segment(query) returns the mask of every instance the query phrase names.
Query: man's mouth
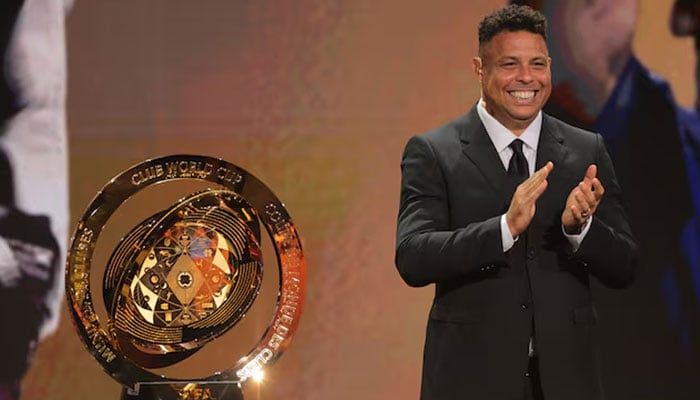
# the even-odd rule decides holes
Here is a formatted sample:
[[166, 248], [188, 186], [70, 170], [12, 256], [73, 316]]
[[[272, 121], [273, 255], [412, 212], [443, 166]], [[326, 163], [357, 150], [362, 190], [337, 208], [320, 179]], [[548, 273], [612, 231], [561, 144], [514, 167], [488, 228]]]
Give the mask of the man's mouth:
[[509, 91], [508, 93], [512, 96], [518, 99], [524, 99], [522, 100], [530, 99], [534, 97], [536, 93], [536, 91], [531, 90], [529, 91]]

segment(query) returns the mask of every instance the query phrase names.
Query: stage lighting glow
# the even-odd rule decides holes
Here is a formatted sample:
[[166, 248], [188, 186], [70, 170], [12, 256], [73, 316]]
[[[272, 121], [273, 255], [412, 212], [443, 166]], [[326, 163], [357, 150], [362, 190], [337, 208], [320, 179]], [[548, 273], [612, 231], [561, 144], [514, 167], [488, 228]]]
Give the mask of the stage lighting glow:
[[263, 381], [264, 377], [264, 372], [261, 370], [256, 370], [251, 376], [254, 382], [259, 383]]

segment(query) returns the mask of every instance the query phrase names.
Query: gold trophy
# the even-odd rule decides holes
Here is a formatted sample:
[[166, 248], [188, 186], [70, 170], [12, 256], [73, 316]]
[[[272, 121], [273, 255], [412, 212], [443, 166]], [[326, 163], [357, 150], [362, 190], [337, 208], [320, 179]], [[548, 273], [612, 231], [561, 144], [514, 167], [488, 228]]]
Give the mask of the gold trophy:
[[[262, 182], [241, 168], [220, 159], [191, 155], [174, 155], [145, 161], [116, 176], [95, 197], [80, 220], [73, 236], [66, 263], [66, 291], [72, 317], [79, 335], [88, 350], [110, 376], [123, 386], [122, 399], [200, 399], [227, 400], [242, 399], [248, 382], [260, 378], [288, 347], [299, 323], [306, 291], [306, 266], [298, 233], [283, 204]], [[233, 328], [247, 315], [260, 293], [263, 280], [263, 240], [261, 224], [274, 250], [278, 285], [272, 292], [272, 319], [252, 347], [239, 354], [229, 353], [230, 345], [222, 346], [217, 354], [224, 353], [225, 366], [199, 376], [173, 377], [160, 371], [184, 363], [194, 354], [236, 332]], [[178, 182], [205, 186], [179, 193], [176, 201], [149, 211], [113, 246], [103, 260], [96, 260], [96, 249], [106, 246], [97, 242], [106, 226], [126, 203], [138, 200], [144, 188], [161, 197], [163, 185]], [[101, 299], [91, 288], [101, 286]], [[121, 212], [125, 216], [138, 213]], [[137, 206], [138, 211], [148, 208]]]

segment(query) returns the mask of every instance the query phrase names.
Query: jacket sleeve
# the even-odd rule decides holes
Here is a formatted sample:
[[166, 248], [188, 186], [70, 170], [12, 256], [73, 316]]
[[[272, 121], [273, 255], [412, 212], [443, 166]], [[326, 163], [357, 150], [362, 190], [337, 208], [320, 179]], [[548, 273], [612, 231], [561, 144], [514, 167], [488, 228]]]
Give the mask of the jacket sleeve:
[[450, 220], [450, 207], [469, 207], [469, 204], [450, 204], [448, 184], [435, 150], [429, 141], [423, 136], [417, 136], [410, 139], [405, 148], [401, 165], [402, 176], [395, 260], [396, 267], [404, 280], [411, 286], [421, 286], [490, 270], [506, 263], [502, 245], [499, 215], [461, 227], [452, 227]]
[[618, 184], [613, 167], [600, 135], [596, 135], [596, 162], [598, 169], [598, 178], [604, 184], [605, 193], [595, 214], [589, 231], [578, 250], [573, 256], [576, 260], [603, 284], [612, 288], [623, 288], [633, 283], [635, 270], [638, 260], [638, 247], [630, 228], [624, 206], [621, 188]]

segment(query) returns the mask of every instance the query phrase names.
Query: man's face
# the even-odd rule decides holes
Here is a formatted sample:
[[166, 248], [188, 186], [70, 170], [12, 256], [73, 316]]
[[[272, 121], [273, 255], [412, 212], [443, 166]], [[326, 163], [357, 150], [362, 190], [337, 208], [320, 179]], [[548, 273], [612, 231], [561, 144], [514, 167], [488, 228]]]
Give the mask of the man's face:
[[551, 92], [551, 83], [550, 60], [545, 41], [541, 35], [525, 31], [504, 31], [499, 33], [483, 46], [481, 57], [474, 58], [474, 69], [479, 78], [487, 111], [507, 128], [519, 135], [531, 123], [547, 101]]

